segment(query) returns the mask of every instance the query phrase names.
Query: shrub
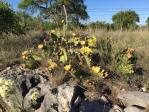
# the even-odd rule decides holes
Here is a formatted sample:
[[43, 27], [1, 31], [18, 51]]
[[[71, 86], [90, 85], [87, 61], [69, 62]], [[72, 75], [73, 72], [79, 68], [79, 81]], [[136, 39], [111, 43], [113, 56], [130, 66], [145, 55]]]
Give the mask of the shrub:
[[2, 2], [0, 2], [0, 33], [6, 33], [10, 32], [15, 33], [20, 33], [21, 32], [21, 28], [19, 24], [17, 15], [13, 12], [13, 9], [12, 11], [9, 5], [9, 4]]
[[50, 22], [45, 22], [44, 25], [44, 29], [49, 30], [55, 29], [56, 27], [56, 25]]
[[[35, 69], [39, 67], [41, 63], [42, 59], [42, 54], [40, 54], [31, 50], [26, 51], [22, 52], [22, 58], [24, 59], [25, 65], [27, 68], [31, 69]], [[39, 50], [41, 47], [42, 46], [38, 46]]]
[[126, 74], [130, 74], [134, 73], [134, 69], [136, 62], [137, 58], [136, 54], [134, 50], [130, 48], [126, 48], [128, 49], [125, 49], [117, 54], [116, 59], [116, 70], [121, 73]]
[[[106, 71], [102, 69], [99, 70], [98, 73], [92, 73], [96, 70], [94, 69], [93, 71], [91, 67], [96, 66], [93, 62], [94, 60], [91, 58], [95, 50], [98, 50], [97, 44], [97, 40], [95, 36], [88, 35], [84, 37], [81, 37], [74, 33], [65, 35], [64, 32], [52, 30], [49, 32], [48, 33], [47, 38], [42, 42], [44, 43], [39, 44], [37, 48], [39, 48], [32, 51], [29, 51], [31, 50], [22, 53], [22, 57], [25, 61], [26, 67], [33, 69], [40, 67], [43, 60], [46, 60], [46, 69], [50, 71], [48, 72], [51, 74], [55, 74], [56, 70], [62, 69], [61, 70], [61, 72], [70, 74], [73, 76], [77, 77], [79, 73], [81, 76], [80, 71], [81, 73], [83, 72], [79, 69], [77, 68], [86, 68], [87, 70], [86, 72], [93, 74], [97, 74], [95, 76], [102, 78], [104, 78], [108, 75]], [[99, 62], [98, 65], [99, 67]]]

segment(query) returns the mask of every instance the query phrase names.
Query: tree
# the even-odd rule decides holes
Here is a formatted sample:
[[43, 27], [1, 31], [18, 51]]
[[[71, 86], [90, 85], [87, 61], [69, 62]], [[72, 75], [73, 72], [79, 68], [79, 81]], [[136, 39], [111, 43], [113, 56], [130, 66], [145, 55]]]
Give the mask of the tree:
[[116, 13], [118, 14], [113, 15], [113, 17], [112, 18], [115, 29], [123, 29], [121, 30], [130, 29], [135, 29], [137, 26], [137, 22], [139, 22], [139, 16], [136, 12], [132, 10], [127, 10], [129, 11], [123, 11]]
[[18, 12], [17, 13], [17, 14], [19, 18], [19, 22], [21, 26], [21, 28], [22, 28], [24, 32], [31, 30], [35, 30], [42, 29], [43, 24], [42, 21], [41, 17], [33, 17], [30, 15], [24, 12], [20, 12], [22, 11]]
[[146, 25], [149, 29], [149, 16], [146, 21]]
[[9, 33], [7, 32], [17, 33], [21, 32], [20, 26], [18, 22], [18, 18], [14, 11], [11, 9], [9, 4], [4, 2], [0, 2], [0, 33], [4, 33], [2, 32]]
[[79, 22], [79, 20], [84, 20], [88, 18], [89, 17], [87, 11], [86, 12], [86, 7], [84, 3], [84, 0], [22, 0], [21, 3], [19, 3], [18, 7], [27, 11], [35, 13], [33, 12], [37, 11], [35, 12], [40, 12], [45, 18], [49, 19], [53, 22], [54, 22], [58, 25], [60, 25], [62, 20], [64, 20], [66, 15], [64, 9], [65, 7], [68, 17], [68, 22], [70, 22], [75, 19], [75, 21]]
[[94, 29], [104, 29], [108, 30], [111, 29], [111, 24], [107, 23], [104, 21], [95, 21], [97, 22], [92, 22], [88, 24], [88, 27]]

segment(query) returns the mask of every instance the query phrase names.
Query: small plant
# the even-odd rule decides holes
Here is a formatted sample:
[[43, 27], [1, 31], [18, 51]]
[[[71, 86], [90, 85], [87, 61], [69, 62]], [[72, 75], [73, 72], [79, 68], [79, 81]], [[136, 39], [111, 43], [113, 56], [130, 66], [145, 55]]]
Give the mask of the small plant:
[[[43, 52], [37, 53], [34, 49], [34, 53], [32, 50], [28, 51], [24, 51], [22, 54], [23, 58], [25, 61], [27, 67], [30, 68], [35, 68], [39, 67], [40, 63], [42, 60], [42, 56], [38, 54], [42, 54], [45, 56], [48, 63], [47, 68], [53, 76], [53, 74], [57, 71], [53, 71], [56, 70], [61, 69], [61, 67], [65, 67], [61, 70], [65, 73], [68, 73], [72, 75], [73, 76], [78, 76], [78, 75], [82, 76], [82, 72], [77, 72], [80, 71], [82, 70], [77, 69], [80, 67], [88, 69], [86, 73], [93, 72], [92, 73], [101, 78], [106, 78], [108, 75], [108, 73], [104, 70], [99, 67], [101, 66], [97, 66], [101, 63], [97, 63], [92, 56], [95, 51], [100, 50], [99, 53], [100, 51], [104, 52], [102, 55], [108, 55], [111, 49], [109, 48], [111, 44], [110, 44], [106, 41], [102, 42], [100, 48], [102, 49], [97, 49], [99, 48], [96, 37], [94, 35], [92, 36], [89, 35], [84, 37], [79, 37], [77, 34], [73, 33], [70, 35], [68, 35], [72, 37], [67, 37], [67, 35], [60, 35], [64, 33], [62, 33], [59, 31], [55, 30], [51, 30], [48, 37], [47, 38], [43, 44], [41, 43], [37, 46], [38, 50]], [[104, 50], [107, 50], [108, 48], [109, 52]], [[108, 52], [107, 54], [105, 53], [107, 52]], [[96, 66], [91, 66], [94, 65]]]
[[[24, 51], [22, 54], [22, 59], [23, 59], [25, 63], [25, 67], [29, 68], [30, 69], [34, 69], [38, 67], [39, 67], [40, 64], [42, 60], [42, 56], [39, 54], [35, 52], [32, 51], [34, 50], [30, 50], [28, 51]], [[40, 47], [41, 50], [41, 46], [37, 46]]]
[[130, 48], [126, 48], [128, 49], [124, 49], [122, 52], [118, 53], [117, 57], [116, 58], [117, 63], [116, 64], [116, 70], [121, 73], [126, 74], [133, 74], [134, 72], [134, 66], [136, 62], [136, 55], [134, 50]]

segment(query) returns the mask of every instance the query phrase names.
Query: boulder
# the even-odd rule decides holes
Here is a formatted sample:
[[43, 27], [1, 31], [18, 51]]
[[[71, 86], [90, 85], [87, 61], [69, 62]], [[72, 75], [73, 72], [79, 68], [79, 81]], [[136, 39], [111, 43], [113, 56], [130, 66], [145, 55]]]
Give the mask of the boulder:
[[125, 108], [124, 111], [125, 112], [145, 112], [145, 109], [137, 107], [138, 106], [129, 106]]
[[148, 107], [149, 103], [149, 93], [142, 92], [136, 91], [130, 92], [132, 91], [123, 91], [119, 93], [117, 97], [119, 99], [121, 100], [119, 101], [123, 101], [121, 102], [127, 106], [134, 105], [140, 106], [145, 108]]
[[[10, 79], [14, 81], [13, 90], [7, 97], [3, 97], [1, 98], [2, 95], [0, 95], [0, 112], [25, 112], [23, 111], [30, 112], [109, 112], [111, 108], [111, 104], [110, 103], [106, 98], [105, 96], [101, 97], [100, 101], [90, 101], [85, 99], [87, 99], [84, 93], [85, 91], [83, 88], [78, 85], [70, 83], [65, 83], [61, 85], [57, 86], [55, 86], [50, 82], [46, 76], [46, 72], [44, 75], [41, 70], [36, 70], [22, 69], [18, 67], [10, 67], [0, 72], [0, 77], [4, 77], [6, 80]], [[2, 84], [4, 83], [0, 83], [0, 87]], [[2, 90], [6, 90], [2, 88], [1, 86]], [[1, 91], [0, 94], [3, 94]]]

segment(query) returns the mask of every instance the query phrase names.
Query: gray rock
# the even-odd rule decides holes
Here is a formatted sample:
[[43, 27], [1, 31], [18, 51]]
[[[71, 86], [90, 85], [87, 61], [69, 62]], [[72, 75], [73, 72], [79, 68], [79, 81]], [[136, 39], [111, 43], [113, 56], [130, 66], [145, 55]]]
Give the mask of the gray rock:
[[35, 111], [36, 112], [49, 112], [47, 111], [52, 112], [57, 112], [58, 110], [58, 105], [59, 107], [58, 103], [59, 103], [57, 99], [57, 95], [52, 93], [52, 89], [51, 85], [47, 83], [48, 84], [39, 84], [41, 85], [37, 86], [41, 88], [40, 93], [43, 97], [44, 95], [44, 99], [42, 103], [41, 104], [40, 108]]
[[38, 84], [38, 86], [34, 88], [30, 89], [30, 90], [27, 94], [24, 99], [24, 107], [28, 110], [30, 108], [34, 108], [31, 105], [31, 99], [30, 97], [33, 91], [37, 90], [37, 88], [41, 88], [39, 89], [40, 95], [41, 96], [45, 97], [44, 98], [42, 102], [41, 103], [39, 108], [35, 109], [35, 112], [62, 112], [66, 111], [67, 112], [71, 110], [73, 112], [77, 112], [75, 107], [76, 107], [81, 103], [82, 99], [79, 95], [79, 94], [75, 93], [77, 92], [76, 90], [76, 86], [67, 84], [66, 83], [57, 87], [58, 88], [52, 88], [52, 86], [48, 83], [42, 83], [44, 84], [40, 83], [42, 84]]
[[27, 109], [31, 108], [31, 104], [32, 106], [31, 101], [31, 96], [34, 91], [38, 91], [38, 92], [40, 91], [36, 88], [33, 88], [32, 90], [31, 88], [24, 98], [23, 104], [25, 109], [29, 110]]
[[[0, 98], [0, 105], [2, 108], [0, 111], [3, 110], [7, 112], [20, 112], [24, 111], [31, 112], [109, 112], [111, 108], [111, 107], [108, 102], [108, 100], [104, 97], [102, 97], [102, 101], [100, 102], [95, 101], [89, 102], [85, 101], [84, 89], [77, 85], [65, 83], [57, 87], [54, 87], [42, 73], [40, 70], [21, 69], [17, 67], [12, 67], [14, 68], [8, 68], [0, 73], [0, 76], [3, 77], [11, 79], [15, 81], [15, 90], [9, 97], [5, 98]], [[38, 98], [34, 98], [36, 99], [34, 103], [32, 99], [31, 101], [31, 97], [34, 91], [38, 92]]]
[[58, 87], [58, 93], [57, 97], [58, 101], [60, 104], [62, 108], [62, 110], [68, 112], [70, 110], [71, 106], [71, 101], [75, 92], [75, 90], [74, 92], [75, 88], [74, 85], [70, 85], [72, 86], [65, 84], [64, 84]]
[[144, 108], [148, 107], [149, 103], [149, 93], [140, 92], [136, 91], [131, 92], [129, 91], [124, 91], [120, 93], [119, 93], [117, 97], [119, 99], [127, 106], [131, 105], [135, 105], [143, 107], [146, 107]]
[[138, 107], [134, 106], [129, 106], [125, 108], [124, 111], [125, 112], [145, 112], [145, 109], [142, 109]]

